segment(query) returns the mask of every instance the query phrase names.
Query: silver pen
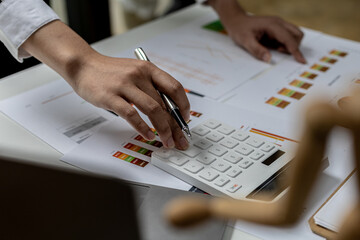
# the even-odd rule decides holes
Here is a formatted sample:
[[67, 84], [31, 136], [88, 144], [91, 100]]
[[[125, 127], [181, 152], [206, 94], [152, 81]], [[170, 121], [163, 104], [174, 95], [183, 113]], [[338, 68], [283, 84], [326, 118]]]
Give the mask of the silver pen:
[[[191, 137], [191, 134], [188, 126], [181, 114], [178, 107], [172, 100], [172, 99], [163, 93], [157, 90], [167, 108], [167, 109], [171, 115], [176, 121], [184, 133], [189, 137]], [[138, 60], [150, 61], [149, 59], [141, 47], [137, 48], [136, 48], [134, 52]]]

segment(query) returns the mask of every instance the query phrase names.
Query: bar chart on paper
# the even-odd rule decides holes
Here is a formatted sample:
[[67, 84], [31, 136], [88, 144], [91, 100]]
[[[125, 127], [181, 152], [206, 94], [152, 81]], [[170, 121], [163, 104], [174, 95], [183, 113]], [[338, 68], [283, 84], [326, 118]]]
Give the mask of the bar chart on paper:
[[305, 110], [306, 106], [310, 105], [321, 96], [329, 101], [334, 103], [351, 88], [352, 84], [360, 84], [360, 70], [351, 63], [360, 62], [360, 44], [326, 36], [322, 36], [308, 43], [308, 49], [312, 49], [311, 53], [310, 62], [306, 65], [301, 65], [294, 62], [286, 61], [278, 64], [260, 76], [236, 89], [234, 94], [224, 98], [226, 103], [242, 108], [258, 112], [264, 113], [275, 118], [284, 119], [292, 119], [302, 115]]

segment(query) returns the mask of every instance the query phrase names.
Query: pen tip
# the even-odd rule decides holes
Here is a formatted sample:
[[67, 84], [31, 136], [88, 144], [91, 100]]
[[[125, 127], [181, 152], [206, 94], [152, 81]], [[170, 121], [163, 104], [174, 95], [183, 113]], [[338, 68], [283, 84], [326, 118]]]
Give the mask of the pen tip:
[[192, 135], [191, 134], [189, 129], [187, 128], [185, 128], [184, 131], [189, 138], [191, 138]]

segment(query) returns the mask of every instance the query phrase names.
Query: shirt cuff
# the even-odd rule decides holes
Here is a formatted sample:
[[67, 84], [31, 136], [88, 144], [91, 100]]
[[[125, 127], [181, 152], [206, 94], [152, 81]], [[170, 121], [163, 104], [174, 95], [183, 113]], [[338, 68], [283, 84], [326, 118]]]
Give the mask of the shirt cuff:
[[20, 47], [36, 30], [37, 30], [48, 23], [59, 18], [53, 10], [41, 0], [3, 0], [0, 4], [0, 39], [13, 56], [15, 58], [20, 62], [22, 62], [24, 58], [32, 56]]

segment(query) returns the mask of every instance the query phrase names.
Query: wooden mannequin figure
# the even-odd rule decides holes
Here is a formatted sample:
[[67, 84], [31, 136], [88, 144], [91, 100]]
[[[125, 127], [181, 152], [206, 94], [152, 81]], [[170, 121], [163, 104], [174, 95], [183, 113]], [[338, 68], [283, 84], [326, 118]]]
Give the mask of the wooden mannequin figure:
[[[299, 218], [306, 200], [310, 193], [311, 189], [315, 182], [321, 168], [321, 162], [324, 155], [328, 133], [336, 126], [340, 126], [348, 129], [353, 133], [355, 150], [356, 168], [359, 169], [360, 165], [360, 91], [354, 97], [345, 99], [339, 102], [341, 110], [338, 109], [325, 103], [319, 103], [311, 107], [307, 112], [305, 130], [298, 151], [291, 168], [288, 181], [290, 184], [290, 188], [287, 194], [276, 202], [270, 203], [254, 202], [243, 200], [239, 200], [220, 198], [214, 198], [209, 200], [199, 199], [193, 197], [176, 199], [167, 206], [165, 213], [170, 222], [178, 226], [188, 226], [211, 217], [215, 217], [229, 219], [240, 219], [270, 225], [283, 225], [295, 223]], [[358, 198], [357, 204], [351, 212], [346, 218], [335, 239], [349, 240], [360, 239], [360, 198]], [[360, 178], [360, 173], [357, 176], [357, 191], [359, 194]]]

